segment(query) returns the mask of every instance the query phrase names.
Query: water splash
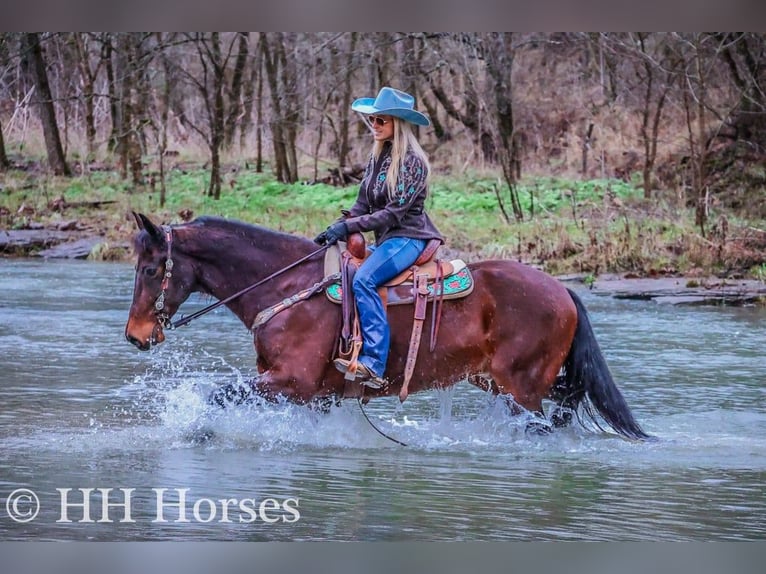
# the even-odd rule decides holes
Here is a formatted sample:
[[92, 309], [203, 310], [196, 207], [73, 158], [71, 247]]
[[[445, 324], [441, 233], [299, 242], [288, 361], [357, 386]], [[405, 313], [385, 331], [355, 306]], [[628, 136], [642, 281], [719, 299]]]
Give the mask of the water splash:
[[[177, 445], [204, 444], [209, 448], [245, 448], [263, 451], [288, 451], [300, 448], [337, 448], [356, 449], [399, 448], [395, 443], [387, 440], [370, 427], [355, 401], [347, 401], [320, 414], [308, 407], [285, 402], [269, 403], [262, 401], [222, 409], [207, 404], [207, 395], [223, 382], [246, 383], [254, 374], [243, 372], [223, 359], [200, 350], [175, 348], [172, 352], [158, 356], [145, 375], [138, 377], [134, 384], [146, 387], [139, 395], [138, 407], [156, 412], [158, 424]], [[525, 433], [528, 423], [540, 421], [531, 412], [513, 416], [506, 400], [464, 385], [417, 395], [402, 404], [394, 397], [375, 400], [363, 408], [377, 428], [414, 448], [427, 450], [525, 447], [531, 438]]]

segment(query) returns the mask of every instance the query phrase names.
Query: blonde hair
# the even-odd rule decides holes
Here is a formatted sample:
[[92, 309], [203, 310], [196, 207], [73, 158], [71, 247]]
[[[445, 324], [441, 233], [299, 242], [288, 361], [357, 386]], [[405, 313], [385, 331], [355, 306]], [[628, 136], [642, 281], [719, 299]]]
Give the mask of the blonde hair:
[[[412, 124], [404, 120], [392, 116], [394, 130], [391, 154], [391, 163], [386, 174], [387, 195], [391, 202], [397, 197], [397, 189], [398, 175], [409, 150], [420, 159], [426, 172], [426, 181], [430, 174], [430, 163], [426, 154], [417, 140], [412, 129]], [[373, 148], [373, 155], [377, 159], [382, 151], [384, 143], [383, 141], [375, 141]]]

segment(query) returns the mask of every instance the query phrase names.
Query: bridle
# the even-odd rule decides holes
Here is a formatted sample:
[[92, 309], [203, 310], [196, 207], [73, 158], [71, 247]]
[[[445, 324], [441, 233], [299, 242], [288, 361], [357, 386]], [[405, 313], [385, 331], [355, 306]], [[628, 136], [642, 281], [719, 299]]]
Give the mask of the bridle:
[[172, 257], [172, 228], [168, 226], [162, 226], [167, 246], [167, 253], [165, 265], [165, 271], [159, 294], [155, 300], [154, 306], [158, 324], [161, 328], [170, 330], [188, 324], [193, 320], [243, 295], [266, 282], [295, 267], [330, 247], [329, 243], [323, 246], [291, 264], [255, 283], [224, 299], [218, 301], [190, 315], [173, 322], [170, 316], [165, 310], [165, 298], [168, 290], [174, 264]]
[[172, 245], [172, 228], [168, 226], [162, 226], [164, 232], [167, 245], [167, 255], [165, 265], [165, 271], [160, 292], [156, 299], [154, 304], [155, 312], [159, 325], [164, 329], [169, 329], [173, 326], [170, 320], [170, 316], [164, 311], [165, 307], [165, 297], [169, 286], [169, 282], [172, 276], [172, 272], [174, 265], [171, 255]]

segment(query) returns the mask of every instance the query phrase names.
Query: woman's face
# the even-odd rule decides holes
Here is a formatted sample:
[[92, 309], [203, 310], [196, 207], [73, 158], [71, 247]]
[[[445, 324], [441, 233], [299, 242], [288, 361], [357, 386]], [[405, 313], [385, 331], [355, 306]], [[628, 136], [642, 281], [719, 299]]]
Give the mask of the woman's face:
[[377, 141], [383, 141], [393, 139], [394, 129], [394, 121], [392, 116], [384, 115], [370, 115], [368, 118], [374, 133], [374, 139]]

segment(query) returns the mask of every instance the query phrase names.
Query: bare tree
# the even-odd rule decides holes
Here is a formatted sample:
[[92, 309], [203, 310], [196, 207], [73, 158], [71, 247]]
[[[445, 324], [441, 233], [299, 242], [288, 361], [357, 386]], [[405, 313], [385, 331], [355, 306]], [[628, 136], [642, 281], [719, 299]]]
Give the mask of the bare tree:
[[643, 158], [642, 179], [645, 199], [651, 198], [654, 167], [657, 158], [660, 127], [668, 97], [678, 80], [680, 63], [669, 44], [672, 40], [666, 33], [646, 33], [608, 34], [602, 34], [599, 44], [601, 53], [605, 53], [609, 60], [623, 60], [626, 64], [621, 83], [615, 79], [610, 83], [614, 86], [615, 96], [623, 93], [628, 103], [637, 95], [638, 99], [636, 106], [641, 122], [639, 133], [643, 150]]
[[491, 33], [485, 39], [485, 46], [483, 53], [491, 86], [492, 105], [491, 109], [496, 145], [504, 178], [509, 190], [509, 196], [515, 219], [519, 221], [524, 220], [518, 193], [517, 185], [521, 170], [521, 166], [518, 142], [515, 138], [511, 78], [515, 49], [513, 45], [511, 33]]
[[222, 180], [221, 161], [221, 149], [223, 145], [226, 110], [225, 103], [225, 91], [226, 69], [231, 58], [236, 41], [241, 35], [233, 35], [224, 48], [220, 32], [186, 34], [187, 41], [193, 48], [196, 54], [196, 62], [199, 66], [199, 74], [196, 67], [177, 65], [176, 69], [197, 91], [202, 100], [205, 112], [205, 124], [201, 125], [189, 119], [188, 114], [186, 120], [193, 130], [204, 138], [211, 154], [210, 177], [207, 195], [220, 200]]
[[[502, 170], [513, 215], [518, 222], [524, 219], [519, 197], [517, 185], [521, 170], [520, 150], [514, 124], [512, 77], [515, 49], [512, 33], [489, 33], [485, 34], [464, 34], [456, 37], [462, 52], [463, 77], [466, 84], [464, 110], [454, 106], [442, 87], [432, 82], [431, 89], [450, 117], [458, 119], [478, 136], [478, 142], [486, 159], [499, 161]], [[505, 219], [509, 221], [505, 209], [503, 195], [499, 191], [496, 195]], [[449, 70], [452, 77], [458, 73], [453, 70]], [[485, 119], [480, 121], [481, 113]]]
[[71, 173], [65, 159], [56, 117], [55, 109], [47, 75], [46, 64], [41, 44], [41, 38], [39, 33], [27, 33], [23, 35], [24, 46], [29, 62], [29, 68], [36, 90], [36, 98], [43, 130], [49, 166], [55, 174], [69, 176]]
[[279, 181], [291, 183], [298, 180], [298, 172], [296, 146], [297, 128], [299, 117], [299, 94], [297, 88], [296, 62], [292, 58], [288, 60], [286, 50], [287, 39], [284, 33], [261, 33], [261, 43], [272, 105], [271, 114], [271, 129], [274, 148], [275, 174]]
[[84, 109], [83, 117], [84, 121], [88, 155], [92, 157], [96, 151], [96, 139], [97, 135], [96, 124], [96, 84], [100, 71], [104, 66], [106, 51], [104, 47], [107, 46], [99, 36], [88, 33], [74, 32], [71, 38], [74, 50], [74, 55], [79, 77], [79, 97]]
[[676, 55], [682, 62], [685, 88], [682, 92], [683, 107], [686, 121], [691, 173], [692, 189], [695, 200], [695, 223], [699, 228], [703, 238], [706, 234], [706, 227], [709, 211], [709, 188], [707, 179], [708, 123], [712, 119], [713, 107], [709, 100], [709, 85], [712, 69], [710, 62], [715, 58], [716, 42], [712, 34], [704, 33], [690, 33], [686, 34], [674, 34]]
[[[9, 52], [10, 34], [4, 33], [0, 33], [0, 80], [4, 79], [5, 73], [13, 67], [10, 64]], [[0, 172], [6, 171], [11, 165], [6, 152], [2, 126], [2, 122], [0, 122]]]
[[113, 118], [112, 147], [117, 154], [122, 177], [127, 178], [129, 172], [134, 185], [143, 185], [143, 169], [142, 156], [146, 146], [145, 128], [150, 124], [148, 105], [149, 91], [147, 79], [148, 69], [154, 55], [146, 46], [153, 35], [144, 33], [117, 33], [113, 39], [113, 47], [107, 51], [111, 53], [112, 59], [111, 63], [113, 76], [112, 96], [115, 104], [112, 110], [115, 115]]
[[720, 56], [724, 61], [733, 83], [738, 88], [738, 99], [735, 110], [727, 121], [735, 128], [734, 138], [743, 141], [755, 151], [761, 153], [766, 152], [766, 67], [762, 64], [766, 58], [766, 35], [757, 33], [728, 33], [716, 35], [721, 45]]
[[349, 137], [349, 118], [352, 95], [352, 78], [355, 70], [354, 59], [357, 47], [359, 32], [354, 32], [350, 34], [348, 47], [346, 55], [345, 68], [341, 71], [342, 85], [342, 94], [340, 106], [338, 123], [339, 127], [338, 132], [338, 162], [340, 173], [343, 174], [343, 170], [348, 164], [348, 158], [350, 150]]
[[239, 121], [244, 115], [244, 103], [242, 99], [243, 86], [246, 68], [249, 56], [249, 32], [237, 32], [238, 44], [238, 50], [229, 90], [229, 108], [224, 125], [224, 138], [223, 145], [226, 150], [230, 149], [233, 143], [235, 131]]
[[[152, 124], [157, 153], [159, 172], [160, 196], [160, 206], [165, 207], [167, 193], [166, 186], [166, 175], [165, 162], [168, 145], [168, 121], [170, 112], [173, 81], [173, 75], [172, 68], [167, 51], [162, 50], [160, 54], [160, 62], [162, 66], [162, 72], [161, 81], [158, 77], [152, 84], [160, 87], [152, 89], [152, 100], [150, 120]], [[169, 33], [167, 40], [162, 33], [156, 33], [157, 46], [161, 46], [173, 41], [175, 33]]]
[[256, 95], [257, 109], [256, 138], [256, 173], [262, 173], [263, 169], [263, 76], [263, 52], [261, 39], [259, 40], [257, 54], [253, 68], [253, 75], [257, 77], [257, 91]]
[[[419, 70], [428, 79], [430, 90], [436, 102], [444, 111], [448, 117], [466, 128], [473, 137], [476, 147], [481, 150], [483, 160], [493, 164], [498, 160], [494, 139], [486, 122], [482, 122], [481, 109], [485, 88], [483, 76], [486, 72], [483, 62], [483, 52], [482, 39], [476, 34], [444, 35], [438, 34], [424, 37], [425, 45], [440, 56], [437, 62], [430, 62], [430, 70], [425, 70], [422, 62], [418, 64]], [[427, 97], [422, 99], [432, 119], [438, 119], [436, 105], [432, 105]], [[439, 123], [437, 134], [440, 140], [449, 138], [446, 128]]]

